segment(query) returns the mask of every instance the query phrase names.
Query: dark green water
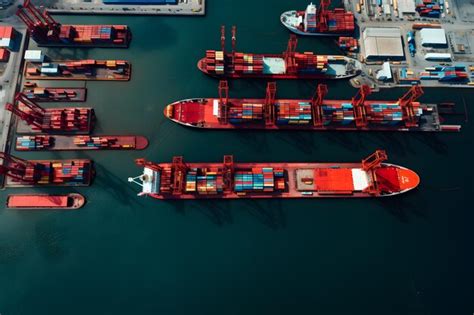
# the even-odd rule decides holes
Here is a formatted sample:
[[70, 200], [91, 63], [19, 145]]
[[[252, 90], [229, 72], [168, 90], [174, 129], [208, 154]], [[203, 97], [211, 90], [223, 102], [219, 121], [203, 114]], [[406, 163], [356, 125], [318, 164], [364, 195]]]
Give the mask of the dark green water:
[[[129, 50], [50, 50], [48, 54], [56, 58], [124, 58], [133, 63], [133, 78], [129, 83], [107, 82], [88, 82], [88, 104], [94, 106], [98, 118], [97, 133], [117, 134], [124, 133], [146, 135], [151, 142], [150, 148], [143, 152], [45, 153], [16, 153], [24, 158], [91, 158], [96, 162], [97, 176], [92, 187], [77, 190], [89, 199], [86, 207], [76, 212], [30, 212], [0, 211], [0, 315], [34, 314], [352, 314], [473, 314], [474, 306], [473, 206], [472, 123], [465, 124], [462, 134], [318, 133], [297, 132], [241, 133], [191, 130], [166, 121], [161, 113], [166, 103], [183, 98], [217, 95], [217, 81], [201, 74], [195, 66], [205, 49], [219, 48], [219, 26], [223, 23], [238, 25], [238, 49], [253, 52], [280, 52], [285, 48], [288, 32], [279, 23], [279, 14], [285, 10], [306, 5], [306, 1], [250, 1], [210, 0], [206, 18], [164, 17], [57, 17], [64, 22], [91, 23], [126, 23], [132, 27], [134, 39]], [[140, 171], [133, 163], [134, 158], [143, 157], [158, 161], [170, 161], [173, 155], [184, 155], [188, 161], [220, 161], [223, 154], [234, 154], [237, 161], [357, 161], [378, 148], [386, 148], [392, 162], [412, 168], [421, 174], [422, 183], [418, 190], [400, 197], [377, 200], [296, 200], [181, 202], [162, 202], [137, 197], [138, 188], [127, 183], [127, 177], [139, 175]], [[311, 95], [315, 82], [282, 82], [278, 83], [280, 97], [302, 97]], [[255, 97], [264, 95], [264, 81], [233, 81], [230, 95]], [[472, 91], [429, 90], [423, 101], [461, 101], [463, 97], [472, 105]], [[322, 53], [335, 52], [331, 39], [300, 39], [300, 50], [314, 50]], [[351, 97], [355, 91], [345, 82], [329, 83], [331, 97]], [[379, 92], [378, 99], [398, 97], [402, 89]], [[14, 190], [1, 191], [1, 202]], [[40, 189], [45, 192], [68, 191]]]

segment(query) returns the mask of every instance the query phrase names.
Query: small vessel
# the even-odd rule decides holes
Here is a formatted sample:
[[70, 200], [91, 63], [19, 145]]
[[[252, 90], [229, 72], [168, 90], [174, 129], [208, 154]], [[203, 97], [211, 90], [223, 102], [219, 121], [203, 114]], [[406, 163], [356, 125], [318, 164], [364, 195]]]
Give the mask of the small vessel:
[[218, 78], [251, 78], [274, 79], [347, 79], [355, 76], [361, 73], [362, 69], [362, 65], [358, 60], [342, 55], [320, 55], [310, 52], [296, 53], [297, 43], [297, 37], [293, 33], [290, 37], [286, 51], [281, 54], [260, 54], [235, 52], [236, 32], [236, 27], [232, 28], [232, 52], [226, 52], [225, 47], [225, 27], [221, 28], [221, 51], [207, 50], [205, 56], [198, 63], [198, 68], [205, 74]]
[[73, 187], [82, 186], [90, 186], [94, 175], [94, 172], [91, 160], [87, 159], [46, 160], [26, 160], [13, 156], [9, 154], [0, 152], [0, 157], [3, 161], [3, 165], [0, 168], [0, 174], [5, 175], [5, 187], [12, 187], [63, 186]]
[[294, 10], [285, 12], [281, 15], [280, 19], [283, 25], [293, 32], [300, 35], [321, 36], [340, 36], [349, 35], [353, 33], [355, 29], [354, 14], [342, 8], [337, 8], [333, 10], [329, 10], [328, 8], [331, 2], [330, 0], [321, 0], [318, 8], [312, 2], [308, 5], [305, 11], [298, 11]]
[[131, 32], [127, 25], [62, 25], [53, 19], [49, 13], [44, 9], [39, 9], [32, 4], [30, 0], [26, 0], [16, 13], [26, 25], [31, 36], [39, 46], [52, 47], [97, 47], [128, 48], [131, 38]]
[[329, 130], [352, 131], [460, 131], [461, 125], [444, 125], [440, 116], [441, 105], [420, 103], [416, 101], [423, 93], [421, 87], [414, 86], [398, 100], [367, 100], [367, 96], [372, 92], [368, 86], [363, 86], [354, 98], [347, 100], [328, 100], [324, 98], [328, 91], [327, 86], [323, 84], [319, 84], [313, 97], [308, 99], [276, 99], [276, 86], [274, 82], [267, 83], [266, 99], [228, 98], [228, 81], [220, 81], [219, 88], [219, 98], [198, 98], [181, 100], [166, 106], [164, 110], [165, 117], [179, 124], [193, 128], [239, 130], [244, 129], [273, 130], [309, 130], [318, 131]]
[[75, 193], [70, 193], [66, 195], [57, 195], [35, 194], [13, 195], [8, 195], [6, 203], [6, 208], [10, 209], [27, 210], [51, 210], [58, 209], [69, 210], [73, 210], [81, 208], [85, 203], [85, 198], [81, 194]]
[[86, 135], [71, 136], [59, 135], [32, 135], [30, 136], [23, 136], [17, 137], [16, 144], [16, 150], [21, 151], [64, 151], [95, 150], [144, 150], [148, 145], [148, 141], [146, 137], [140, 136], [114, 136], [98, 135], [94, 136]]
[[86, 60], [64, 60], [39, 63], [35, 62], [26, 62], [25, 69], [25, 78], [28, 80], [85, 80], [108, 81], [126, 81], [130, 80], [131, 74], [131, 64], [125, 60], [99, 60], [90, 59]]
[[29, 99], [36, 102], [83, 102], [86, 100], [87, 88], [67, 88], [45, 87], [38, 87], [34, 82], [32, 87], [23, 89], [23, 94]]
[[275, 163], [234, 163], [232, 156], [224, 156], [223, 163], [185, 163], [182, 157], [174, 157], [172, 163], [156, 163], [140, 159], [136, 160], [136, 164], [143, 169], [142, 175], [127, 180], [138, 185], [142, 188], [138, 196], [148, 196], [158, 199], [203, 199], [288, 198], [320, 198], [324, 197], [339, 198], [381, 197], [392, 196], [407, 192], [417, 187], [420, 181], [418, 175], [413, 171], [401, 166], [385, 163], [387, 156], [385, 151], [380, 150], [358, 163], [335, 162], [331, 163], [293, 163], [289, 162]]

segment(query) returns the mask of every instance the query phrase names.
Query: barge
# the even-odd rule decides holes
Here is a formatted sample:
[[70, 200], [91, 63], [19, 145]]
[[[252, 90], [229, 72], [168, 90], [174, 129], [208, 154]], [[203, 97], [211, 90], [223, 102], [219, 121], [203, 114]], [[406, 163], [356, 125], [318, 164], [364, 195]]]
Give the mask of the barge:
[[126, 81], [130, 80], [131, 74], [131, 65], [128, 61], [122, 60], [97, 60], [90, 59], [86, 60], [69, 60], [45, 62], [41, 63], [33, 62], [26, 62], [25, 69], [25, 78], [28, 80], [85, 80], [108, 81]]
[[298, 11], [294, 10], [285, 12], [281, 15], [280, 20], [283, 25], [291, 31], [299, 35], [322, 36], [343, 36], [353, 34], [355, 29], [354, 14], [342, 8], [337, 8], [333, 10], [328, 9], [331, 3], [331, 0], [321, 0], [318, 8], [312, 2], [308, 5], [305, 11]]
[[207, 50], [205, 57], [198, 61], [198, 68], [205, 74], [218, 78], [251, 78], [274, 79], [347, 79], [356, 76], [362, 72], [362, 65], [358, 60], [341, 55], [319, 55], [312, 52], [306, 52], [302, 53], [296, 52], [297, 44], [297, 40], [296, 35], [291, 35], [288, 44], [287, 50], [281, 54], [259, 54], [235, 52], [235, 26], [233, 29], [233, 34], [232, 39], [233, 47], [231, 52], [225, 52], [225, 29], [223, 26], [221, 32], [221, 51]]
[[53, 19], [49, 13], [44, 8], [38, 9], [32, 4], [30, 0], [26, 0], [16, 13], [27, 27], [30, 35], [39, 46], [52, 47], [81, 47], [124, 48], [128, 48], [131, 38], [131, 32], [127, 25], [62, 25]]
[[70, 193], [66, 195], [47, 195], [43, 194], [15, 195], [8, 195], [6, 203], [6, 209], [29, 210], [53, 210], [57, 209], [66, 210], [75, 210], [81, 208], [85, 203], [85, 198], [81, 194], [75, 193]]
[[0, 167], [0, 174], [5, 175], [5, 187], [31, 187], [54, 186], [65, 186], [69, 187], [90, 186], [94, 173], [91, 160], [85, 159], [49, 160], [24, 160], [5, 153], [0, 153], [0, 159], [4, 162]]
[[87, 88], [76, 88], [66, 87], [62, 88], [50, 87], [39, 87], [35, 85], [30, 88], [24, 88], [23, 93], [27, 98], [35, 102], [86, 102]]
[[98, 135], [94, 136], [84, 135], [76, 136], [54, 135], [35, 135], [31, 136], [25, 136], [17, 137], [16, 142], [16, 151], [62, 151], [97, 150], [144, 150], [148, 145], [148, 139], [142, 136], [112, 136]]
[[227, 81], [220, 81], [219, 88], [219, 98], [203, 98], [187, 99], [175, 102], [165, 107], [164, 112], [165, 117], [179, 124], [190, 127], [209, 129], [226, 129], [307, 130], [320, 131], [325, 130], [364, 131], [460, 131], [460, 125], [442, 125], [440, 111], [438, 104], [423, 104], [416, 101], [423, 93], [420, 87], [414, 86], [404, 95], [396, 101], [387, 101], [367, 100], [366, 97], [372, 92], [368, 86], [362, 87], [356, 96], [350, 100], [329, 100], [323, 99], [328, 92], [327, 85], [319, 84], [315, 93], [311, 99], [275, 99], [276, 85], [272, 82], [267, 85], [266, 99], [241, 99], [229, 98]]
[[401, 166], [385, 163], [387, 156], [384, 151], [378, 150], [367, 158], [358, 163], [239, 163], [234, 163], [232, 156], [224, 156], [224, 163], [185, 163], [182, 157], [174, 157], [172, 163], [156, 163], [140, 159], [136, 160], [136, 164], [143, 169], [142, 175], [127, 180], [138, 185], [142, 188], [138, 196], [148, 196], [158, 199], [238, 199], [253, 198], [257, 199], [268, 198], [345, 198], [382, 197], [398, 195], [410, 191], [419, 185], [420, 180], [417, 174], [413, 171]]

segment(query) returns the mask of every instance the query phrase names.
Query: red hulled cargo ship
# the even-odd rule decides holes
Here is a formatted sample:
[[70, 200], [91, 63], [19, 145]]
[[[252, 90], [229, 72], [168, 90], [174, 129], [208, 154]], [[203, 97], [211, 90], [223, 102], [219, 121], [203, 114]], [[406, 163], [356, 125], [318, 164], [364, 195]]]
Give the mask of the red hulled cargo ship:
[[0, 153], [0, 158], [2, 161], [0, 168], [0, 174], [5, 175], [5, 183], [6, 187], [21, 187], [44, 186], [89, 186], [92, 180], [93, 174], [92, 161], [85, 159], [57, 160], [24, 160], [4, 153]]
[[31, 136], [25, 136], [17, 137], [16, 144], [16, 150], [21, 151], [62, 151], [97, 150], [144, 150], [148, 145], [148, 139], [142, 136], [115, 136], [97, 135], [93, 136], [85, 135], [75, 136], [53, 135], [35, 135]]
[[392, 164], [384, 163], [387, 157], [384, 151], [377, 151], [372, 155], [358, 163], [234, 163], [232, 156], [224, 156], [224, 163], [185, 163], [182, 157], [174, 157], [172, 163], [156, 163], [147, 161], [143, 159], [136, 160], [137, 165], [143, 168], [143, 174], [134, 178], [128, 180], [142, 187], [141, 196], [148, 196], [159, 199], [233, 199], [256, 198], [313, 198], [330, 197], [335, 198], [378, 197], [397, 195], [416, 188], [420, 180], [416, 173], [406, 168]]
[[25, 71], [25, 78], [28, 80], [86, 80], [109, 81], [126, 81], [130, 80], [131, 74], [131, 64], [125, 60], [97, 60], [89, 59], [87, 60], [69, 60], [45, 62], [41, 63], [31, 62], [26, 62]]
[[81, 208], [85, 203], [85, 198], [81, 194], [75, 193], [70, 193], [66, 195], [46, 195], [42, 194], [18, 195], [8, 195], [6, 203], [6, 208], [10, 209], [23, 210], [52, 210], [56, 209], [67, 210], [73, 210]]
[[30, 0], [26, 0], [23, 5], [16, 13], [26, 25], [32, 38], [37, 42], [38, 46], [59, 47], [103, 47], [124, 48], [128, 47], [131, 39], [131, 33], [127, 25], [62, 25], [54, 20], [46, 10], [40, 10], [33, 5]]
[[86, 134], [90, 133], [93, 127], [94, 112], [92, 108], [85, 107], [50, 108], [46, 109], [41, 107], [22, 93], [18, 93], [13, 104], [7, 103], [5, 108], [20, 118], [17, 124], [17, 133], [51, 133], [74, 134]]
[[166, 106], [164, 113], [166, 117], [175, 122], [190, 127], [214, 129], [255, 129], [278, 130], [350, 130], [373, 131], [460, 131], [460, 125], [441, 125], [438, 104], [423, 104], [416, 101], [423, 93], [421, 87], [415, 85], [404, 95], [396, 101], [388, 101], [366, 100], [367, 96], [372, 92], [368, 86], [363, 86], [355, 97], [350, 100], [326, 100], [327, 86], [323, 84], [319, 84], [315, 93], [311, 99], [275, 99], [276, 89], [275, 83], [268, 83], [266, 99], [241, 99], [229, 98], [227, 81], [220, 81], [219, 88], [219, 98], [204, 98], [188, 99], [176, 102]]
[[331, 2], [330, 0], [321, 0], [318, 8], [312, 2], [308, 5], [305, 11], [288, 11], [283, 13], [280, 18], [283, 25], [293, 32], [300, 35], [323, 36], [340, 36], [352, 34], [354, 32], [355, 28], [354, 14], [342, 8], [337, 8], [333, 10], [328, 9]]
[[39, 87], [35, 84], [31, 87], [25, 88], [23, 90], [23, 94], [29, 99], [36, 102], [85, 102], [87, 93], [87, 88], [73, 88]]
[[217, 78], [252, 78], [275, 79], [346, 79], [360, 74], [363, 65], [357, 60], [341, 55], [317, 55], [312, 52], [296, 53], [297, 43], [297, 39], [295, 35], [291, 35], [288, 44], [287, 50], [281, 54], [258, 54], [235, 52], [236, 32], [235, 26], [232, 30], [232, 52], [225, 52], [225, 28], [221, 28], [221, 51], [207, 50], [205, 57], [198, 61], [198, 68], [204, 73]]

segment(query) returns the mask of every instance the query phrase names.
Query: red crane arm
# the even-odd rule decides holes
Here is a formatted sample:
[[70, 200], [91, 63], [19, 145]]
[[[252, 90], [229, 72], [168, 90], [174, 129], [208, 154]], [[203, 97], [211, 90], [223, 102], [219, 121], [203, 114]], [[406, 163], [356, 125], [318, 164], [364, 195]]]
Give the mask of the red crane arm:
[[323, 84], [318, 84], [315, 94], [313, 96], [311, 103], [312, 103], [312, 107], [313, 121], [314, 126], [321, 127], [323, 124], [323, 116], [322, 107], [324, 99], [324, 98], [328, 92], [328, 90], [327, 85]]
[[219, 92], [219, 119], [222, 123], [226, 124], [228, 120], [228, 109], [229, 91], [228, 82], [225, 80], [221, 80], [219, 83], [218, 94]]
[[275, 114], [274, 107], [275, 103], [276, 91], [276, 83], [274, 82], [268, 82], [267, 85], [266, 91], [266, 95], [264, 107], [264, 111], [265, 121], [266, 125], [272, 125], [274, 124]]

